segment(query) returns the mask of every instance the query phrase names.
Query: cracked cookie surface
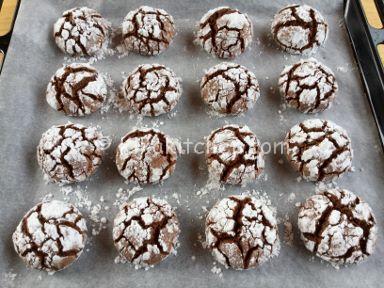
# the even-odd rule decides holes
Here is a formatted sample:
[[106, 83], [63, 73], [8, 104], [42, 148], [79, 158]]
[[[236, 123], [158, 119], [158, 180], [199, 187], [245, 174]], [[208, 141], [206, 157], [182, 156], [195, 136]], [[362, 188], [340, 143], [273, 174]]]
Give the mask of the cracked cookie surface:
[[165, 259], [166, 257], [175, 252], [180, 231], [178, 219], [173, 209], [166, 201], [149, 197], [141, 197], [129, 202], [122, 206], [114, 221], [113, 234], [113, 240], [116, 248], [121, 256], [138, 268], [146, 268], [157, 264]]
[[271, 28], [273, 37], [278, 45], [284, 50], [292, 54], [303, 54], [307, 55], [316, 52], [317, 49], [325, 43], [328, 33], [328, 25], [327, 23], [319, 11], [307, 5], [289, 5], [278, 12], [275, 16]]
[[102, 76], [98, 73], [96, 69], [88, 64], [78, 63], [71, 63], [73, 64], [66, 65], [59, 69], [51, 79], [48, 85], [46, 93], [46, 99], [49, 105], [56, 110], [64, 113], [70, 116], [82, 116], [90, 114], [101, 108], [107, 97], [107, 86]]
[[227, 125], [215, 130], [208, 136], [206, 148], [206, 158], [208, 167], [208, 171], [212, 180], [229, 184], [246, 184], [251, 181], [255, 180], [264, 169], [264, 155], [259, 141], [254, 133], [246, 126], [231, 125]]
[[199, 23], [196, 38], [196, 43], [203, 47], [207, 52], [220, 58], [233, 58], [243, 53], [252, 41], [252, 37], [253, 33], [252, 28], [252, 24], [247, 14], [242, 13], [236, 9], [234, 9], [227, 7], [218, 7], [207, 12], [202, 18]]
[[228, 267], [236, 269], [246, 269], [255, 268], [273, 257], [278, 256], [280, 249], [280, 242], [278, 236], [278, 230], [275, 216], [271, 209], [260, 200], [250, 196], [233, 196], [223, 199], [216, 203], [207, 215], [205, 231], [206, 237], [206, 245], [218, 262]]
[[169, 112], [174, 109], [178, 102], [182, 92], [181, 81], [171, 69], [159, 64], [144, 64], [137, 67], [124, 81], [122, 87], [122, 91], [117, 104], [121, 110], [129, 111], [146, 116], [157, 116]]
[[67, 267], [77, 259], [82, 253], [87, 238], [86, 233], [87, 229], [85, 220], [80, 212], [72, 204], [55, 200], [40, 203], [27, 212], [21, 221], [12, 236], [14, 247], [18, 255], [21, 257], [28, 267], [43, 270], [49, 272], [53, 272], [61, 270]]
[[304, 113], [317, 113], [329, 108], [335, 98], [338, 87], [332, 70], [316, 60], [312, 58], [306, 60], [302, 60], [292, 65], [285, 67], [279, 78], [279, 90], [285, 102], [291, 107], [295, 108]]
[[111, 140], [103, 135], [98, 127], [88, 127], [78, 124], [67, 123], [69, 124], [54, 126], [44, 132], [37, 148], [37, 157], [38, 163], [44, 174], [52, 182], [63, 184], [67, 184], [84, 181], [93, 174], [101, 163], [104, 152], [111, 144]]
[[337, 188], [320, 192], [307, 199], [300, 209], [298, 217], [298, 225], [303, 240], [307, 249], [315, 254], [322, 259], [330, 262], [336, 266], [343, 264], [354, 264], [362, 261], [372, 254], [374, 249], [377, 238], [377, 230], [376, 221], [370, 206], [359, 197], [349, 191], [344, 189]]
[[178, 142], [156, 129], [143, 128], [134, 130], [125, 135], [118, 146], [116, 152], [116, 165], [119, 172], [122, 176], [130, 182], [141, 184], [158, 183], [166, 179], [174, 172], [179, 151]]
[[260, 95], [259, 85], [255, 75], [245, 67], [234, 63], [221, 63], [209, 69], [202, 79], [200, 85], [202, 98], [206, 104], [208, 104], [211, 109], [221, 114], [238, 114], [247, 111], [256, 102]]
[[284, 142], [286, 157], [293, 168], [300, 173], [303, 178], [308, 181], [331, 181], [339, 177], [345, 173], [351, 170], [353, 153], [351, 145], [351, 141], [346, 131], [342, 128], [331, 121], [316, 119], [309, 119], [292, 127], [287, 134]]
[[164, 51], [171, 43], [176, 33], [174, 23], [173, 17], [162, 9], [158, 9], [146, 6], [142, 6], [137, 9], [129, 12], [125, 18], [122, 25], [122, 35], [124, 44], [127, 49], [143, 55], [157, 55]]
[[95, 10], [85, 7], [75, 8], [65, 11], [62, 16], [57, 21], [54, 25], [53, 33], [57, 45], [63, 52], [73, 56], [92, 56], [98, 53], [108, 45], [111, 27], [111, 24], [107, 21]]

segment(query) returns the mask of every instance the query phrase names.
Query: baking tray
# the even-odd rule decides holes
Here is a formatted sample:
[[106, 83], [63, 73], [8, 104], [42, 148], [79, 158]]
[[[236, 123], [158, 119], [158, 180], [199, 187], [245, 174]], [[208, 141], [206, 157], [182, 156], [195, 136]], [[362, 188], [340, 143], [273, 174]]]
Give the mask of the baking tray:
[[[338, 180], [339, 186], [352, 190], [369, 202], [376, 214], [380, 232], [375, 254], [364, 264], [337, 270], [313, 257], [303, 246], [296, 228], [297, 209], [295, 203], [303, 200], [315, 192], [315, 184], [297, 181], [297, 176], [286, 163], [280, 164], [282, 155], [270, 153], [266, 157], [266, 172], [260, 181], [245, 188], [228, 186], [224, 191], [212, 191], [202, 196], [196, 192], [206, 184], [207, 176], [203, 155], [196, 153], [185, 154], [179, 159], [174, 175], [161, 186], [146, 186], [134, 196], [153, 195], [164, 198], [177, 207], [182, 230], [178, 255], [147, 271], [135, 269], [127, 265], [113, 263], [117, 255], [112, 243], [110, 222], [97, 236], [92, 236], [85, 252], [76, 263], [67, 269], [52, 276], [36, 271], [27, 270], [14, 251], [11, 242], [11, 234], [24, 213], [46, 195], [51, 194], [59, 200], [64, 197], [59, 186], [45, 184], [36, 162], [35, 148], [42, 133], [51, 126], [72, 120], [84, 124], [96, 124], [101, 126], [105, 133], [113, 137], [114, 142], [103, 164], [93, 178], [79, 187], [95, 206], [102, 195], [111, 210], [103, 212], [110, 221], [118, 210], [113, 204], [119, 188], [129, 188], [118, 174], [113, 163], [113, 152], [119, 139], [137, 123], [137, 119], [114, 111], [79, 119], [65, 117], [48, 106], [45, 101], [44, 92], [50, 77], [65, 60], [53, 42], [51, 34], [53, 23], [65, 9], [85, 5], [96, 9], [118, 26], [128, 11], [144, 4], [163, 8], [175, 17], [178, 33], [171, 47], [161, 56], [149, 58], [132, 54], [122, 58], [113, 56], [93, 64], [102, 71], [109, 73], [118, 87], [122, 80], [121, 71], [129, 72], [139, 64], [156, 62], [170, 66], [183, 80], [184, 91], [175, 116], [143, 119], [142, 125], [158, 125], [161, 130], [183, 140], [200, 141], [214, 129], [228, 123], [247, 124], [263, 142], [277, 142], [282, 140], [287, 130], [295, 124], [310, 117], [292, 110], [282, 111], [281, 100], [276, 88], [278, 77], [283, 67], [300, 59], [282, 52], [276, 48], [269, 34], [271, 20], [276, 11], [291, 1], [128, 1], [124, 0], [104, 1], [99, 0], [77, 1], [23, 0], [21, 6], [0, 80], [0, 167], [1, 171], [0, 186], [1, 207], [0, 212], [0, 287], [232, 287], [299, 287], [345, 287], [349, 286], [378, 287], [383, 283], [384, 248], [383, 237], [384, 196], [382, 192], [384, 160], [373, 117], [360, 80], [343, 22], [343, 1], [305, 1], [323, 13], [330, 25], [330, 34], [325, 48], [319, 50], [315, 57], [333, 69], [337, 77], [340, 88], [335, 105], [317, 117], [332, 120], [349, 131], [355, 153], [354, 161], [355, 171]], [[283, 242], [280, 256], [255, 270], [245, 271], [222, 270], [222, 275], [212, 272], [214, 265], [212, 256], [201, 247], [198, 235], [203, 233], [204, 206], [209, 207], [222, 196], [253, 190], [268, 195], [280, 218], [288, 217], [294, 226], [294, 239], [292, 245]], [[261, 96], [255, 108], [244, 116], [218, 118], [210, 117], [199, 97], [199, 82], [204, 70], [220, 62], [192, 44], [194, 25], [207, 10], [221, 5], [229, 5], [249, 14], [254, 24], [254, 40], [250, 49], [235, 61], [248, 67], [255, 72], [261, 85]], [[280, 237], [284, 235], [284, 225], [280, 225]], [[83, 206], [82, 211], [88, 216], [88, 210]]]

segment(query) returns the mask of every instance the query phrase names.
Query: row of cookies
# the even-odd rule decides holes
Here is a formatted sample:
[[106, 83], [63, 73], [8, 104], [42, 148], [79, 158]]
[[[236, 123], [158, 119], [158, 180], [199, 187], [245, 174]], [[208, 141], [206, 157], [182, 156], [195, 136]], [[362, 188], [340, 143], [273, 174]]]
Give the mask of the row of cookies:
[[[375, 218], [369, 205], [350, 191], [337, 188], [320, 192], [308, 198], [302, 205], [298, 214], [298, 225], [302, 239], [307, 249], [322, 259], [328, 261], [335, 266], [359, 263], [372, 254], [377, 240], [377, 227]], [[240, 270], [255, 268], [279, 254], [280, 246], [276, 216], [274, 211], [260, 199], [244, 195], [232, 195], [218, 201], [208, 213], [205, 222], [205, 246], [217, 261], [227, 267]], [[66, 202], [52, 200], [38, 204], [25, 214], [12, 236], [14, 246], [16, 251], [28, 267], [51, 272], [62, 270], [74, 262], [82, 253], [86, 245], [87, 233], [86, 220], [75, 206]], [[112, 238], [120, 257], [139, 268], [153, 267], [175, 252], [178, 245], [180, 226], [178, 218], [173, 208], [166, 201], [150, 197], [141, 197], [124, 204], [114, 219]]]
[[[233, 58], [243, 53], [252, 41], [253, 33], [252, 21], [248, 15], [230, 7], [218, 7], [207, 12], [201, 19], [198, 25], [195, 42], [202, 47], [209, 53], [220, 58]], [[99, 53], [108, 46], [111, 38], [112, 25], [93, 9], [82, 7], [68, 10], [55, 22], [53, 32], [56, 44], [63, 52], [73, 56], [90, 56]], [[289, 5], [278, 12], [275, 16], [272, 23], [271, 32], [279, 47], [292, 54], [309, 54], [315, 52], [319, 46], [323, 45], [328, 35], [328, 25], [321, 13], [308, 5]], [[173, 17], [164, 10], [146, 6], [142, 6], [126, 14], [121, 27], [122, 45], [128, 50], [144, 55], [156, 55], [167, 49], [176, 34], [176, 30]]]
[[[331, 181], [351, 170], [353, 153], [349, 136], [345, 130], [331, 121], [316, 119], [308, 119], [292, 127], [284, 140], [284, 151], [289, 162], [294, 169], [299, 172], [304, 179], [310, 181]], [[67, 184], [84, 181], [94, 173], [101, 163], [104, 152], [111, 145], [111, 139], [103, 135], [99, 128], [69, 123], [67, 124], [54, 126], [44, 132], [37, 148], [37, 157], [39, 165], [48, 180], [56, 183]], [[214, 181], [229, 184], [242, 185], [256, 180], [264, 168], [264, 153], [259, 139], [247, 126], [231, 125], [226, 125], [211, 132], [207, 139], [206, 146], [206, 160], [210, 177]], [[125, 135], [117, 146], [115, 160], [118, 171], [129, 182], [141, 184], [158, 183], [168, 178], [174, 172], [178, 155], [182, 149], [178, 140], [174, 139], [154, 128], [140, 128], [133, 130]]]
[[[157, 116], [172, 111], [176, 106], [182, 94], [181, 79], [168, 67], [158, 64], [142, 64], [133, 70], [123, 82], [120, 92], [114, 101], [121, 111], [127, 111], [145, 116]], [[78, 63], [72, 63], [62, 67], [53, 75], [47, 87], [46, 98], [48, 104], [56, 110], [64, 113], [69, 116], [82, 116], [90, 114], [98, 110], [108, 102], [108, 87], [104, 78], [95, 68], [88, 64]], [[305, 113], [318, 113], [330, 107], [336, 96], [338, 87], [333, 71], [315, 59], [311, 58], [285, 67], [279, 78], [278, 84], [281, 95], [285, 103]], [[245, 67], [235, 63], [223, 62], [207, 70], [200, 83], [201, 95], [204, 102], [215, 112], [222, 115], [235, 115], [243, 113], [252, 107], [260, 95], [259, 83], [254, 73]]]

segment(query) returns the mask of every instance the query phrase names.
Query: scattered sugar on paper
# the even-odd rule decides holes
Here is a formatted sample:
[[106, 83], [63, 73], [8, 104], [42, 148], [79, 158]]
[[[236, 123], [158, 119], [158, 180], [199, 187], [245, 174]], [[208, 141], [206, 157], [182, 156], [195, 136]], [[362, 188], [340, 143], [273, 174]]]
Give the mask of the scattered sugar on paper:
[[115, 207], [120, 208], [121, 205], [129, 201], [132, 196], [136, 193], [144, 189], [140, 186], [135, 186], [134, 188], [128, 189], [119, 188], [116, 194], [115, 193], [116, 199], [113, 204]]
[[223, 276], [222, 269], [219, 267], [218, 267], [216, 262], [213, 262], [213, 267], [211, 268], [211, 272], [216, 275], [220, 277], [221, 279]]
[[107, 223], [108, 221], [105, 212], [108, 210], [104, 196], [101, 196], [99, 201], [94, 201], [94, 203], [90, 200], [87, 191], [87, 186], [83, 189], [79, 187], [75, 189], [71, 186], [65, 186], [61, 188], [62, 194], [67, 197], [69, 201], [74, 202], [73, 204], [78, 208], [83, 210], [88, 216], [91, 228], [91, 232], [93, 236], [99, 235], [101, 231], [107, 228]]
[[49, 194], [44, 195], [43, 199], [42, 197], [42, 202], [47, 202], [51, 201], [54, 197], [52, 193], [47, 193]]
[[173, 193], [172, 196], [176, 201], [179, 206], [180, 204], [179, 194], [175, 193]]
[[175, 110], [169, 113], [167, 113], [167, 116], [170, 120], [171, 119], [175, 118], [178, 112], [178, 111]]
[[13, 272], [14, 271], [9, 271], [11, 272], [7, 272], [3, 273], [1, 280], [1, 287], [7, 288], [11, 288], [16, 287], [15, 280], [17, 278], [18, 274]]
[[102, 114], [104, 114], [107, 112], [113, 107], [115, 107], [116, 103], [117, 91], [115, 87], [115, 83], [110, 74], [106, 73], [102, 74], [102, 75], [105, 81], [109, 91], [108, 92], [109, 96], [100, 110], [101, 115]]
[[337, 186], [337, 183], [335, 182], [331, 182], [327, 183], [323, 182], [319, 182], [315, 184], [316, 186], [315, 191], [316, 193], [320, 192], [333, 188]]
[[295, 201], [296, 195], [296, 194], [292, 192], [292, 193], [289, 194], [288, 199], [287, 198], [288, 203], [293, 203], [294, 199]]
[[264, 204], [267, 205], [276, 215], [276, 208], [272, 206], [272, 203], [270, 199], [268, 194], [265, 191], [253, 189], [251, 190], [247, 190], [242, 193], [242, 195], [250, 195], [258, 199]]
[[127, 260], [119, 255], [114, 258], [114, 263], [117, 264], [123, 264], [127, 263]]

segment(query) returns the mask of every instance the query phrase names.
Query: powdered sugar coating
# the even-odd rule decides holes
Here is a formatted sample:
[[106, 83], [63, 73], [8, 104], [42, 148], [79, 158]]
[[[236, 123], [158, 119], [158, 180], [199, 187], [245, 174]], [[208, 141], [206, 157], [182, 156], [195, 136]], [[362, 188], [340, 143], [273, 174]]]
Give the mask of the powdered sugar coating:
[[146, 116], [157, 116], [169, 112], [174, 109], [178, 102], [182, 92], [181, 81], [171, 69], [159, 64], [143, 64], [134, 69], [129, 76], [125, 79], [123, 83], [121, 96], [118, 100], [118, 105], [121, 110], [126, 110]]
[[210, 211], [206, 219], [206, 226], [205, 231], [207, 248], [211, 250], [213, 255], [218, 262], [228, 267], [236, 269], [244, 269], [255, 268], [275, 256], [279, 255], [280, 245], [276, 218], [271, 209], [260, 200], [250, 196], [233, 196], [218, 201]]
[[305, 113], [317, 113], [329, 108], [335, 98], [338, 88], [333, 71], [315, 59], [311, 58], [306, 60], [301, 60], [293, 65], [285, 67], [279, 78], [279, 87], [280, 93], [288, 106], [295, 108]]
[[164, 10], [162, 9], [158, 9], [146, 6], [142, 6], [137, 9], [129, 12], [122, 23], [122, 34], [125, 47], [129, 50], [144, 55], [157, 55], [164, 51], [171, 43], [176, 33], [174, 23], [173, 17]]
[[316, 52], [319, 46], [323, 45], [327, 38], [328, 32], [328, 25], [319, 11], [307, 5], [296, 5], [290, 5], [284, 8], [277, 13], [274, 18], [271, 29], [272, 30], [272, 34], [277, 44], [284, 50], [292, 54], [310, 54]]
[[141, 197], [133, 200], [122, 206], [114, 221], [113, 234], [113, 240], [118, 251], [122, 257], [133, 264], [138, 268], [143, 268], [155, 265], [162, 261], [168, 256], [175, 251], [180, 230], [178, 219], [172, 207], [166, 201], [150, 197]]
[[209, 135], [207, 140], [206, 155], [208, 170], [211, 179], [219, 181], [223, 183], [232, 184], [245, 184], [256, 179], [262, 171], [264, 167], [264, 155], [259, 141], [254, 133], [246, 126], [231, 125], [227, 125], [215, 130]]
[[51, 200], [53, 201], [40, 203], [27, 212], [19, 224], [12, 236], [14, 247], [16, 251], [26, 264], [29, 267], [42, 270], [49, 272], [53, 272], [61, 270], [67, 267], [77, 259], [81, 254], [85, 245], [87, 228], [85, 220], [76, 207], [69, 203], [55, 200]]
[[175, 140], [164, 134], [157, 129], [141, 128], [132, 131], [125, 135], [118, 146], [116, 152], [116, 165], [119, 172], [122, 176], [130, 182], [141, 184], [158, 183], [168, 178], [174, 171], [176, 166], [176, 162], [179, 150], [178, 146]]
[[37, 148], [37, 156], [38, 164], [50, 181], [62, 184], [66, 184], [83, 181], [93, 174], [101, 163], [104, 152], [111, 144], [110, 138], [104, 136], [98, 127], [88, 127], [78, 124], [67, 123], [67, 124], [54, 126], [44, 132]]
[[108, 45], [110, 32], [111, 28], [111, 24], [107, 21], [95, 10], [85, 7], [73, 8], [64, 12], [54, 25], [53, 32], [57, 46], [65, 53], [74, 56], [91, 56], [96, 54]]
[[207, 103], [211, 109], [223, 114], [238, 114], [247, 111], [256, 102], [260, 95], [259, 85], [255, 75], [245, 67], [234, 63], [221, 63], [209, 69], [202, 79], [200, 84], [201, 90], [201, 95], [205, 103]]
[[308, 119], [290, 129], [284, 141], [286, 156], [291, 165], [296, 171], [300, 172], [302, 177], [306, 180], [311, 181], [332, 181], [351, 169], [353, 153], [351, 145], [351, 141], [346, 131], [342, 128], [331, 121], [316, 119]]
[[336, 265], [358, 263], [365, 259], [373, 253], [377, 238], [377, 228], [375, 218], [369, 205], [350, 191], [344, 189], [336, 188], [321, 192], [308, 198], [305, 203], [301, 206], [298, 217], [298, 226], [301, 232], [301, 236], [308, 250], [315, 253], [319, 257]]
[[49, 105], [56, 110], [64, 113], [70, 116], [82, 116], [90, 114], [101, 108], [107, 96], [107, 86], [103, 77], [98, 73], [96, 69], [88, 64], [82, 63], [71, 63], [73, 64], [65, 65], [59, 69], [51, 79], [48, 85], [46, 93], [46, 99]]
[[243, 53], [252, 41], [253, 30], [252, 29], [252, 24], [247, 14], [242, 13], [238, 10], [223, 6], [210, 10], [204, 15], [200, 21], [196, 37], [196, 42], [206, 50], [207, 52], [220, 58], [233, 58]]

